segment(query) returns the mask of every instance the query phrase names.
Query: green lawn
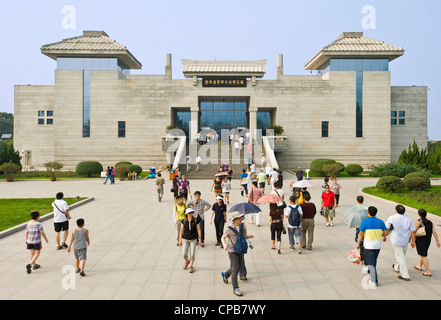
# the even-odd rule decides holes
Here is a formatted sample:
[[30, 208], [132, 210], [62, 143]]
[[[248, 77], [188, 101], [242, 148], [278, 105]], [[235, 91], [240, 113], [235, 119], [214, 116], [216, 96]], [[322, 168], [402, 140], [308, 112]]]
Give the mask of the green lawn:
[[[36, 198], [38, 199], [29, 198], [27, 199], [0, 199], [0, 231], [2, 231], [20, 224], [25, 222], [31, 220], [30, 215], [31, 211], [39, 211], [41, 216], [53, 212], [52, 205], [51, 205], [55, 198]], [[85, 199], [86, 198], [63, 198], [70, 205]]]
[[441, 186], [432, 186], [430, 190], [424, 191], [405, 191], [394, 193], [388, 193], [380, 191], [373, 187], [364, 188], [362, 191], [366, 193], [414, 208], [418, 209], [422, 208], [431, 213], [441, 216]]

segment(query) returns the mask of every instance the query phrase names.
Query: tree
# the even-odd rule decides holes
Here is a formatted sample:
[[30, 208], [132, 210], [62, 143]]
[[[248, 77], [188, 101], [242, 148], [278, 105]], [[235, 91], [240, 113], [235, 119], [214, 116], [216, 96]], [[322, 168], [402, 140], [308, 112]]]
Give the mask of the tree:
[[50, 174], [51, 180], [54, 181], [56, 180], [56, 174], [55, 172], [60, 170], [62, 169], [64, 165], [61, 163], [55, 161], [51, 161], [44, 164], [44, 165]]
[[0, 112], [0, 136], [3, 134], [12, 134], [13, 132], [13, 114], [5, 112]]
[[13, 142], [11, 141], [7, 141], [1, 153], [0, 154], [0, 163], [13, 163], [19, 165], [21, 168], [21, 162], [20, 164], [21, 157], [18, 151], [15, 150], [13, 146]]
[[415, 140], [414, 139], [413, 145], [409, 144], [408, 150], [404, 149], [400, 155], [398, 161], [399, 163], [406, 164], [414, 165], [422, 169], [427, 168], [428, 164], [427, 163], [427, 149], [425, 148], [421, 149], [421, 152]]

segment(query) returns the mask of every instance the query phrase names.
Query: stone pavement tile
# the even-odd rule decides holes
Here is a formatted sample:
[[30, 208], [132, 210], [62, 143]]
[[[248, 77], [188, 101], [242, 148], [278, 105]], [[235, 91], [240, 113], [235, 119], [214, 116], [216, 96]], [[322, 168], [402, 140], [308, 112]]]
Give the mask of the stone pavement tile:
[[[10, 184], [0, 183], [0, 191], [3, 197], [53, 197], [60, 189], [67, 196], [85, 195], [94, 196], [95, 200], [84, 206], [71, 211], [73, 228], [78, 217], [83, 217], [91, 234], [91, 245], [88, 249], [88, 259], [86, 265], [86, 277], [76, 276], [76, 289], [63, 289], [61, 283], [64, 275], [61, 268], [74, 265], [73, 253], [56, 251], [52, 220], [45, 221], [43, 225], [50, 241], [44, 248], [38, 261], [43, 267], [28, 276], [24, 268], [29, 256], [24, 244], [24, 231], [0, 239], [0, 256], [9, 258], [0, 260], [0, 299], [169, 299], [173, 300], [202, 299], [227, 300], [326, 299], [439, 299], [441, 295], [441, 272], [438, 268], [441, 257], [441, 250], [432, 245], [429, 258], [433, 275], [429, 279], [410, 267], [418, 261], [416, 250], [408, 248], [407, 258], [411, 282], [400, 281], [390, 267], [395, 260], [389, 240], [383, 244], [378, 263], [380, 286], [374, 289], [364, 289], [362, 281], [366, 275], [361, 273], [361, 266], [349, 263], [346, 257], [354, 246], [354, 229], [350, 229], [341, 221], [345, 210], [353, 205], [355, 198], [362, 187], [376, 184], [374, 179], [340, 179], [343, 190], [334, 227], [327, 228], [322, 217], [317, 214], [313, 249], [300, 255], [289, 249], [286, 234], [282, 239], [282, 255], [271, 249], [267, 204], [261, 207], [262, 228], [248, 224], [248, 232], [257, 236], [252, 241], [254, 247], [245, 257], [249, 281], [238, 281], [244, 297], [237, 297], [232, 294], [232, 284], [223, 284], [220, 273], [228, 269], [229, 263], [228, 255], [215, 246], [214, 226], [209, 224], [210, 210], [206, 215], [206, 248], [197, 248], [194, 274], [182, 270], [182, 248], [176, 246], [176, 231], [173, 225], [172, 213], [173, 200], [168, 192], [161, 204], [155, 200], [156, 193], [154, 181], [119, 182], [104, 186], [97, 180], [63, 181], [23, 181]], [[392, 205], [373, 199], [366, 199], [366, 204], [378, 206], [379, 212], [378, 217], [384, 220], [394, 212]], [[203, 199], [214, 204], [214, 195], [207, 192], [207, 181], [191, 181], [192, 191], [199, 189], [203, 191]], [[321, 180], [313, 180], [318, 187], [310, 188], [314, 203], [319, 204]], [[231, 203], [238, 203], [245, 199], [233, 188]], [[415, 221], [415, 215], [409, 212], [409, 216]], [[290, 178], [285, 175], [287, 185]]]

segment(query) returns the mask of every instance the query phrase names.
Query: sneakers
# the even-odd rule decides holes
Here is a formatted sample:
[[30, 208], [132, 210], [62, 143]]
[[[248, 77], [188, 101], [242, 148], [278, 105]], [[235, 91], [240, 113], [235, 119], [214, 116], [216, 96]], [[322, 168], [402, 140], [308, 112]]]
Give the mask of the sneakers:
[[222, 272], [221, 274], [223, 282], [226, 284], [228, 284], [228, 278], [226, 277], [225, 272]]
[[233, 290], [233, 293], [237, 296], [242, 296], [242, 294], [239, 289], [240, 288], [237, 288]]

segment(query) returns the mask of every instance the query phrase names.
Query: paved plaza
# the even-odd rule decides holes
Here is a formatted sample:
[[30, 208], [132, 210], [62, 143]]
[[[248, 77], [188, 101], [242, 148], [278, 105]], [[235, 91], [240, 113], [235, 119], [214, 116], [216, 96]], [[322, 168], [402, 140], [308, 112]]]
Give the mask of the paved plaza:
[[[74, 262], [74, 255], [66, 250], [56, 250], [52, 219], [42, 222], [50, 244], [43, 243], [43, 249], [38, 260], [41, 268], [28, 275], [25, 267], [28, 262], [29, 254], [25, 246], [25, 231], [20, 231], [0, 239], [0, 299], [20, 300], [47, 299], [95, 299], [218, 300], [279, 300], [300, 299], [305, 300], [390, 299], [394, 300], [411, 299], [441, 299], [441, 248], [437, 248], [433, 240], [428, 255], [433, 277], [425, 277], [411, 267], [419, 262], [416, 249], [408, 248], [407, 261], [411, 278], [410, 282], [400, 281], [391, 267], [395, 260], [389, 238], [383, 245], [378, 261], [379, 286], [373, 290], [365, 287], [363, 280], [367, 276], [361, 272], [362, 267], [349, 262], [346, 257], [355, 246], [354, 238], [355, 230], [347, 227], [342, 220], [345, 210], [355, 204], [355, 198], [363, 187], [376, 185], [376, 178], [339, 179], [342, 188], [340, 202], [334, 226], [326, 228], [324, 218], [317, 214], [313, 247], [311, 251], [305, 250], [299, 255], [296, 250], [289, 250], [287, 234], [282, 237], [282, 255], [271, 249], [268, 205], [262, 205], [262, 224], [259, 228], [254, 225], [248, 225], [248, 233], [256, 235], [252, 242], [254, 247], [245, 257], [249, 280], [239, 282], [243, 297], [236, 297], [232, 292], [232, 285], [223, 283], [220, 274], [229, 267], [228, 255], [216, 246], [214, 226], [206, 223], [206, 246], [197, 248], [194, 274], [182, 269], [183, 263], [181, 248], [176, 246], [176, 232], [172, 218], [173, 196], [169, 191], [171, 182], [167, 180], [163, 202], [157, 202], [155, 180], [117, 181], [115, 185], [103, 185], [102, 180], [90, 179], [47, 181], [16, 181], [12, 183], [0, 182], [1, 198], [55, 197], [56, 192], [63, 191], [66, 197], [95, 197], [90, 203], [71, 210], [71, 231], [75, 226], [76, 219], [83, 217], [90, 232], [90, 244], [84, 278], [77, 274], [67, 283], [70, 268]], [[393, 204], [367, 197], [364, 204], [376, 206], [379, 210], [377, 217], [385, 220], [395, 212]], [[191, 180], [191, 192], [198, 190], [202, 191], [202, 198], [214, 204], [214, 195], [210, 192], [211, 180]], [[310, 188], [313, 203], [320, 207], [321, 179], [313, 179], [315, 186]], [[230, 205], [245, 201], [239, 193], [239, 181], [234, 179]], [[288, 193], [288, 184], [295, 177], [285, 172], [284, 192]], [[441, 235], [441, 220], [432, 220]], [[416, 214], [409, 211], [405, 214], [415, 220]], [[210, 210], [206, 215], [207, 220], [210, 216]], [[432, 184], [441, 184], [439, 180]]]

